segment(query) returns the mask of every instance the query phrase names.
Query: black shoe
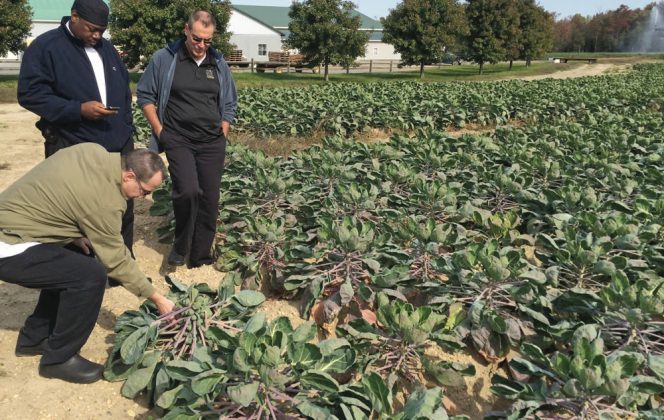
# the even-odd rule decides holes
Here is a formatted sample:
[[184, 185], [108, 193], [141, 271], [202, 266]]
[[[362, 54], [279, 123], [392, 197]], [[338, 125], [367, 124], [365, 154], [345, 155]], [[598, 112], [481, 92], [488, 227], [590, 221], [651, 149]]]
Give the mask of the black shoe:
[[49, 365], [39, 365], [39, 375], [46, 378], [55, 378], [63, 380], [67, 382], [85, 384], [96, 382], [102, 378], [103, 366], [99, 364], [89, 361], [77, 354], [66, 361], [62, 363]]
[[20, 357], [24, 357], [42, 355], [46, 351], [48, 344], [48, 338], [45, 338], [37, 344], [32, 346], [28, 346], [22, 345], [17, 341], [15, 352], [15, 356]]
[[191, 261], [187, 268], [198, 268], [207, 265], [212, 265], [214, 262], [214, 260], [210, 258], [205, 258], [207, 259], [203, 259], [196, 262], [192, 262]]
[[168, 259], [167, 261], [169, 265], [174, 266], [181, 266], [185, 264], [185, 257], [179, 254], [174, 250], [176, 249], [172, 249], [169, 254]]

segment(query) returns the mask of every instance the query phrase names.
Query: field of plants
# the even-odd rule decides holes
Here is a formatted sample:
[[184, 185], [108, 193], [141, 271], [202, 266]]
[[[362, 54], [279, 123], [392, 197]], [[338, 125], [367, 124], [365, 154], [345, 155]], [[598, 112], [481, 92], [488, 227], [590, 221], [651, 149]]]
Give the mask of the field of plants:
[[[501, 411], [486, 413], [488, 418], [663, 418], [664, 409], [664, 65], [640, 65], [627, 74], [557, 81], [483, 83], [340, 85], [293, 90], [242, 90], [239, 129], [259, 133], [336, 133], [318, 145], [282, 158], [236, 145], [229, 147], [219, 212], [218, 269], [228, 273], [216, 291], [204, 284], [185, 286], [169, 278], [180, 312], [161, 319], [148, 303], [118, 320], [116, 342], [105, 373], [109, 380], [126, 380], [121, 392], [130, 399], [143, 392], [171, 418], [190, 418], [441, 419], [449, 417], [442, 400], [448, 387], [464, 385], [463, 376], [474, 375], [474, 366], [441, 361], [430, 349], [466, 352], [503, 367], [491, 379], [493, 393], [502, 398]], [[284, 316], [270, 321], [254, 310], [271, 299], [295, 299], [306, 322], [295, 329]], [[395, 128], [403, 132], [382, 143], [367, 145], [348, 137], [367, 128]], [[470, 123], [499, 126], [489, 134], [452, 137], [441, 129]], [[170, 214], [169, 185], [154, 193], [154, 215]], [[161, 230], [167, 238], [169, 223]]]
[[661, 75], [656, 71], [647, 71], [638, 65], [636, 71], [628, 76], [619, 74], [599, 78], [591, 77], [572, 80], [510, 81], [475, 83], [424, 83], [414, 82], [346, 83], [306, 88], [244, 89], [239, 92], [239, 114], [233, 130], [264, 136], [285, 135], [308, 135], [318, 131], [347, 136], [373, 128], [410, 131], [425, 128], [443, 130], [449, 127], [463, 127], [467, 124], [491, 125], [516, 120], [538, 123], [549, 119], [605, 110], [621, 112], [623, 107], [646, 106], [650, 100], [663, 97], [664, 88], [661, 84]]

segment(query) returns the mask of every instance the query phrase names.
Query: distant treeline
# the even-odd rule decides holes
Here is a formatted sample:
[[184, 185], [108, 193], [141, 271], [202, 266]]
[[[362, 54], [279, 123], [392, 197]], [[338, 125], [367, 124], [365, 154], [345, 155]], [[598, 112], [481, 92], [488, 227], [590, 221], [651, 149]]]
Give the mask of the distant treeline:
[[664, 1], [658, 4], [654, 2], [642, 8], [631, 9], [623, 4], [617, 9], [585, 17], [579, 14], [561, 20], [557, 20], [554, 24], [554, 50], [560, 52], [661, 52], [664, 47]]

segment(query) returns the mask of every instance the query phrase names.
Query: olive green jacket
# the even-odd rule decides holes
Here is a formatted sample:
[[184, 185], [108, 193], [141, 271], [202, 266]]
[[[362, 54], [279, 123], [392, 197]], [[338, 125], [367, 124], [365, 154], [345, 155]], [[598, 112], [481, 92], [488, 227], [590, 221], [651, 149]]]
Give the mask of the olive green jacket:
[[84, 143], [63, 149], [39, 164], [0, 194], [0, 241], [9, 244], [29, 242], [68, 244], [81, 236], [90, 239], [97, 258], [106, 267], [109, 276], [117, 280], [126, 288], [137, 296], [146, 298], [156, 291], [131, 256], [121, 237], [121, 220], [126, 208], [126, 199], [121, 188], [121, 159], [119, 153], [109, 153], [100, 145], [93, 143]]

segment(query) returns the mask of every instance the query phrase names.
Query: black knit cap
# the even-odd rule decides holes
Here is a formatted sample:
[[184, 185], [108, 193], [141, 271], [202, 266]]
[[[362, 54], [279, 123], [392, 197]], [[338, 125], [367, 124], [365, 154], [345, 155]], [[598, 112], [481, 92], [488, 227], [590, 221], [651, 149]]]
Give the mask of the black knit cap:
[[71, 8], [72, 12], [75, 9], [79, 17], [95, 25], [107, 27], [108, 23], [109, 9], [105, 2], [101, 0], [75, 0]]

